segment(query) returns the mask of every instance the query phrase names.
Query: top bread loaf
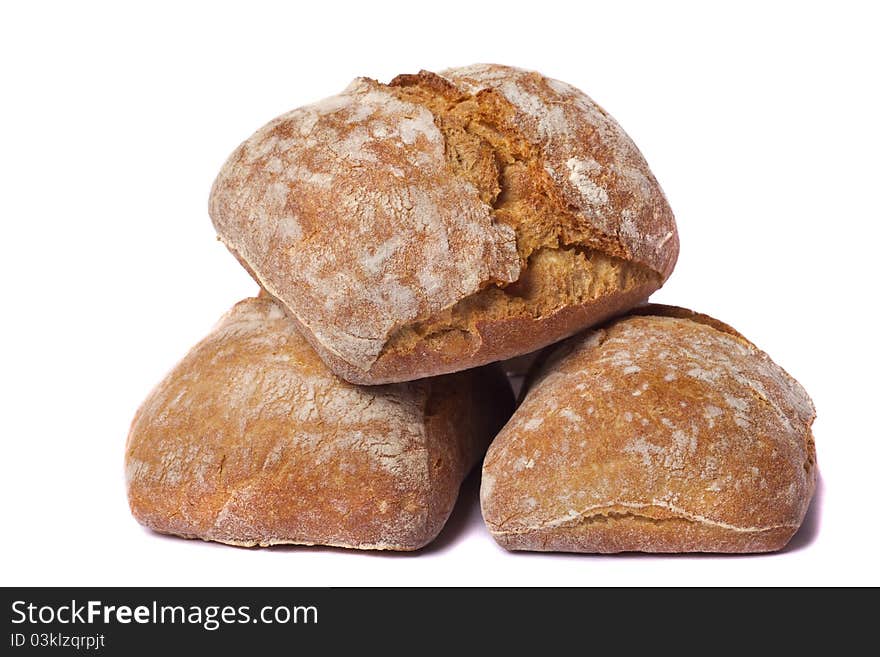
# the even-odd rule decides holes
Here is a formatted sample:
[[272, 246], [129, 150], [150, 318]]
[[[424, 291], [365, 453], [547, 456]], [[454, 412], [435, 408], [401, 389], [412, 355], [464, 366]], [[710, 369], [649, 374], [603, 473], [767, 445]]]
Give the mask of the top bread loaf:
[[387, 85], [360, 77], [340, 94], [283, 115], [267, 124], [235, 150], [221, 171], [211, 192], [210, 213], [220, 238], [267, 293], [279, 300], [311, 345], [334, 372], [352, 383], [373, 384], [410, 380], [455, 371], [533, 351], [641, 303], [669, 277], [679, 252], [674, 217], [661, 189], [633, 141], [605, 111], [576, 88], [533, 72], [497, 65], [478, 65], [398, 77]]

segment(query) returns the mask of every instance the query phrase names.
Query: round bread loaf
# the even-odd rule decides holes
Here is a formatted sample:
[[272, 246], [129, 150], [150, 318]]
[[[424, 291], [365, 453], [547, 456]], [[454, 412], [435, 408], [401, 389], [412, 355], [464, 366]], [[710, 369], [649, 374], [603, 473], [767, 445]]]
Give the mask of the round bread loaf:
[[644, 301], [671, 274], [679, 249], [673, 213], [642, 155], [620, 126], [587, 96], [570, 85], [528, 71], [496, 65], [477, 65], [441, 72], [399, 76], [388, 85], [360, 77], [340, 94], [288, 113], [268, 123], [234, 151], [214, 183], [208, 209], [220, 238], [268, 294], [280, 301], [331, 371], [351, 382], [365, 384], [397, 382], [461, 370], [537, 350]]
[[523, 403], [492, 444], [484, 461], [481, 492], [482, 516], [495, 539], [506, 549], [581, 552], [761, 552], [782, 549], [801, 525], [815, 488], [816, 468], [811, 425], [815, 416], [812, 402], [801, 386], [753, 344], [720, 321], [679, 308], [651, 305], [601, 328], [570, 339], [551, 351], [532, 378]]
[[424, 546], [439, 533], [454, 505], [462, 479], [482, 456], [490, 440], [512, 411], [512, 396], [506, 380], [497, 365], [418, 382], [363, 388], [348, 384], [330, 373], [274, 300], [264, 297], [240, 301], [152, 392], [134, 417], [126, 449], [126, 480], [131, 511], [140, 523], [159, 532], [244, 546], [283, 544], [317, 544], [366, 549], [411, 550]]

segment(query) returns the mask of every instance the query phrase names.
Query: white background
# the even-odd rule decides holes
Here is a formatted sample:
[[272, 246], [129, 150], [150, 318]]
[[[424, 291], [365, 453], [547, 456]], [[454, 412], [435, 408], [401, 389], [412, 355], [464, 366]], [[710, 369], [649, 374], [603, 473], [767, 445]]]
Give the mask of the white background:
[[[0, 482], [3, 528], [0, 585], [181, 585], [544, 584], [880, 584], [876, 555], [880, 533], [874, 514], [880, 452], [878, 430], [877, 243], [878, 235], [878, 21], [867, 3], [733, 3], [724, 11], [712, 3], [410, 2], [328, 2], [165, 4], [24, 3], [0, 8], [0, 218], [2, 222], [2, 396]], [[472, 477], [449, 525], [433, 547], [404, 556], [312, 548], [241, 549], [159, 536], [143, 529], [129, 516], [123, 482], [123, 448], [131, 416], [150, 389], [234, 302], [257, 291], [253, 282], [214, 236], [206, 209], [210, 183], [231, 150], [263, 123], [286, 110], [336, 93], [358, 74], [388, 81], [394, 74], [488, 61], [536, 69], [580, 87], [612, 113], [640, 146], [675, 210], [683, 248], [676, 272], [655, 300], [687, 306], [729, 322], [767, 351], [809, 390], [819, 411], [815, 431], [823, 487], [803, 530], [784, 554], [748, 557], [678, 557], [505, 554], [482, 527]]]

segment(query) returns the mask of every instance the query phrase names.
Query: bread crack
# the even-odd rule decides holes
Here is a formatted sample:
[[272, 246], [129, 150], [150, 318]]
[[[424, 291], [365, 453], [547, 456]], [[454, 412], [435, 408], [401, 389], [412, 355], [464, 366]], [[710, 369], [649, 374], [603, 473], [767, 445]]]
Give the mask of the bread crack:
[[398, 328], [388, 339], [382, 352], [407, 351], [422, 340], [439, 351], [476, 351], [481, 344], [477, 323], [514, 318], [544, 319], [564, 308], [591, 302], [604, 296], [650, 286], [656, 289], [660, 284], [659, 273], [629, 261], [629, 254], [617, 238], [599, 234], [588, 221], [567, 205], [545, 167], [540, 147], [527, 141], [515, 124], [516, 110], [498, 91], [487, 89], [474, 94], [465, 93], [439, 75], [424, 71], [418, 74], [397, 76], [386, 88], [401, 99], [428, 108], [444, 138], [447, 163], [454, 175], [473, 185], [481, 200], [489, 206], [492, 219], [513, 227], [522, 270], [516, 282], [487, 280], [482, 289], [425, 319]]
[[617, 258], [628, 259], [630, 255], [619, 240], [599, 233], [564, 200], [546, 169], [541, 148], [528, 141], [516, 125], [516, 109], [497, 90], [486, 89], [474, 94], [464, 93], [444, 78], [424, 70], [417, 75], [399, 75], [387, 87], [403, 100], [423, 106], [431, 112], [440, 131], [444, 136], [447, 162], [455, 175], [468, 181], [474, 186], [483, 202], [490, 206], [493, 218], [514, 228], [522, 266], [527, 268], [529, 255], [540, 249], [579, 246], [594, 249]]
[[624, 521], [657, 526], [662, 525], [700, 525], [716, 527], [738, 533], [763, 533], [794, 526], [786, 523], [767, 526], [754, 526], [744, 527], [710, 519], [703, 516], [680, 513], [662, 516], [650, 515], [633, 510], [603, 510], [593, 513], [581, 513], [532, 525], [505, 529], [506, 525], [519, 514], [513, 514], [497, 522], [488, 522], [493, 535], [515, 535], [546, 531], [581, 531], [585, 526]]

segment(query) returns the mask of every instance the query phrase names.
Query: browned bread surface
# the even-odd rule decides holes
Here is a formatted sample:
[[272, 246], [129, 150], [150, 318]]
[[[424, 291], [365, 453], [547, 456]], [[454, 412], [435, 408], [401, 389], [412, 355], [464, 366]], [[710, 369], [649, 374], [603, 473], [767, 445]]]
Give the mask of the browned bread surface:
[[484, 462], [481, 501], [484, 518], [495, 539], [507, 549], [588, 552], [758, 552], [782, 549], [801, 524], [815, 488], [816, 468], [811, 425], [816, 413], [804, 389], [759, 349], [724, 323], [681, 308], [654, 305], [640, 308], [602, 328], [572, 338], [543, 360], [523, 403], [492, 444]]
[[481, 65], [398, 77], [387, 85], [360, 77], [339, 95], [283, 115], [259, 130], [233, 153], [214, 182], [209, 211], [220, 238], [268, 293], [279, 300], [332, 371], [352, 382], [370, 384], [408, 380], [467, 368], [533, 351], [642, 302], [670, 275], [678, 252], [678, 239], [669, 205], [640, 153], [621, 127], [586, 95], [566, 84], [535, 73], [498, 65]]
[[503, 374], [494, 366], [422, 381], [365, 388], [351, 385], [333, 375], [302, 338], [276, 302], [265, 295], [238, 303], [153, 391], [134, 417], [126, 449], [126, 476], [130, 508], [139, 522], [159, 532], [238, 545], [317, 544], [368, 549], [414, 550], [430, 542], [442, 528], [454, 504], [462, 479], [481, 457], [490, 439], [512, 411], [511, 393]]

